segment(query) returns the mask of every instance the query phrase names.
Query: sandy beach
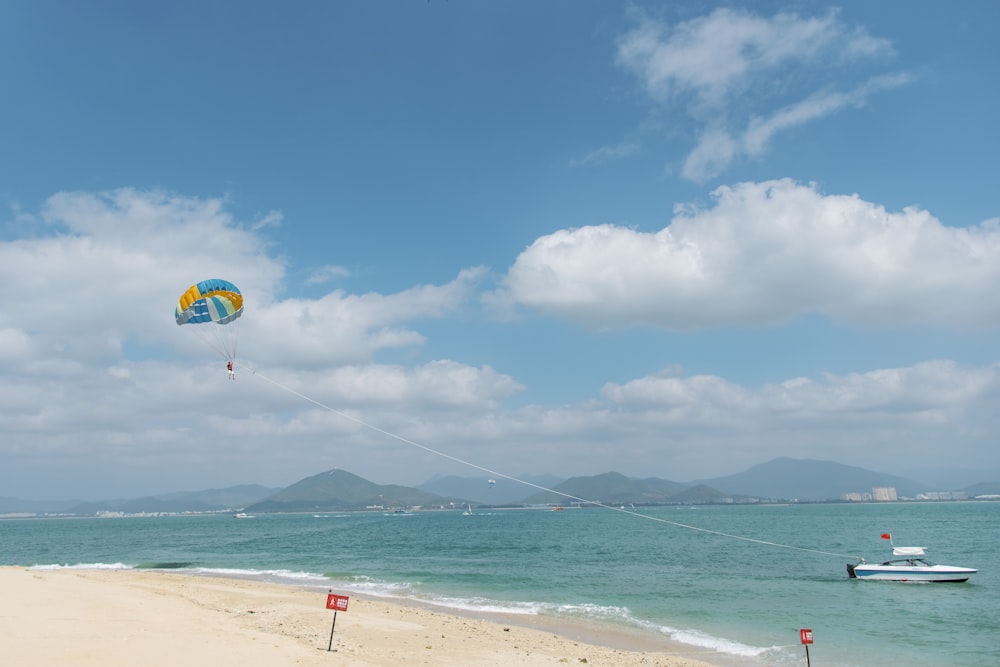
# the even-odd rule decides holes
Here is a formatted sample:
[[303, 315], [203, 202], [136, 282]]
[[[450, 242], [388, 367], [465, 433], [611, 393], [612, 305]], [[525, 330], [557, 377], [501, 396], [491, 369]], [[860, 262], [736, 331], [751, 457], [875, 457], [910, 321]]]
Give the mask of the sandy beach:
[[4, 664], [26, 667], [61, 665], [113, 667], [199, 665], [240, 665], [244, 667], [417, 664], [462, 667], [477, 665], [593, 665], [683, 667], [709, 667], [709, 663], [688, 656], [665, 640], [660, 644], [642, 637], [549, 619], [490, 619], [454, 615], [430, 608], [351, 595], [347, 611], [338, 612], [331, 651], [327, 651], [334, 613], [326, 608], [326, 592], [253, 581], [154, 571], [120, 570], [50, 570], [1, 567], [0, 572], [0, 622], [3, 628], [2, 652]]

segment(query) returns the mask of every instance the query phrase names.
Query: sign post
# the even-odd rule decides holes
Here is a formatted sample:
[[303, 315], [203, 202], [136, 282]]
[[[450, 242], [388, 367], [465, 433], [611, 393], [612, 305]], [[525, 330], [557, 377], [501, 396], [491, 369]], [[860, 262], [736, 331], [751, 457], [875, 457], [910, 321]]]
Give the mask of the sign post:
[[332, 643], [337, 614], [338, 611], [346, 611], [348, 608], [349, 597], [335, 594], [329, 591], [327, 597], [326, 608], [334, 610], [334, 614], [328, 646], [328, 652], [332, 650]]
[[812, 629], [800, 629], [800, 641], [805, 647], [807, 662], [807, 667], [810, 667], [809, 645], [813, 643], [813, 633]]

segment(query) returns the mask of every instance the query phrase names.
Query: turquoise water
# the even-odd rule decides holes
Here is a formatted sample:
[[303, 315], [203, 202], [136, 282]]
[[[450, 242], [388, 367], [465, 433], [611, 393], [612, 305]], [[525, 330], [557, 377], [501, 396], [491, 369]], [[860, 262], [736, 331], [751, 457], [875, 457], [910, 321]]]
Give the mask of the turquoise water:
[[[798, 628], [813, 628], [812, 664], [839, 667], [905, 664], [915, 667], [991, 667], [999, 664], [1000, 503], [961, 503], [752, 506], [639, 509], [640, 516], [606, 509], [522, 510], [396, 514], [263, 515], [244, 521], [221, 515], [107, 519], [41, 519], [0, 521], [0, 564], [43, 567], [58, 566], [171, 568], [257, 578], [347, 593], [415, 598], [456, 609], [575, 617], [636, 628], [656, 638], [668, 638], [698, 647], [700, 658], [723, 666], [803, 665]], [[849, 580], [844, 567], [853, 555], [872, 561], [888, 557], [887, 545], [878, 537], [892, 531], [897, 544], [927, 546], [931, 560], [981, 569], [967, 584], [908, 584]], [[704, 531], [717, 531], [800, 549], [740, 540]]]

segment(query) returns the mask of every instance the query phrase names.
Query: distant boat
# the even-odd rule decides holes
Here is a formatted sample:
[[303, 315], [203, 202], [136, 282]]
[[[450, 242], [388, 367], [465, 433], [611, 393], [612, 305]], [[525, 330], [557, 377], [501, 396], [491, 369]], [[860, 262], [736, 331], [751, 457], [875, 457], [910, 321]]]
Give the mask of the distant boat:
[[462, 513], [464, 516], [468, 516], [473, 514], [473, 512], [470, 504], [467, 503], [467, 505], [468, 509]]
[[245, 513], [240, 513], [234, 514], [234, 518], [241, 519], [248, 519], [257, 518], [253, 515], [250, 515]]
[[[866, 580], [909, 582], [945, 582], [958, 583], [967, 581], [971, 575], [977, 573], [978, 569], [937, 564], [925, 558], [926, 552], [925, 547], [897, 547], [893, 545], [892, 552], [893, 558], [879, 564], [869, 564], [862, 558], [857, 564], [847, 564], [847, 570], [850, 578]], [[882, 539], [892, 540], [891, 535], [887, 533], [882, 535]]]

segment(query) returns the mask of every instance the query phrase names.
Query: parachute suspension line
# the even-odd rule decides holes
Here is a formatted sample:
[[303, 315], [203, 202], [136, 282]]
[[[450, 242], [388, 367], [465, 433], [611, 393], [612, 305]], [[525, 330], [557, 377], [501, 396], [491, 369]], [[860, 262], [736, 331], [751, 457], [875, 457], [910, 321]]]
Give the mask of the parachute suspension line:
[[232, 342], [231, 347], [231, 358], [228, 360], [235, 362], [237, 354], [237, 348], [239, 340], [239, 332], [242, 319], [238, 318], [227, 326], [234, 327], [231, 338]]
[[222, 326], [214, 323], [208, 325], [212, 332], [218, 345], [223, 351], [224, 356], [226, 357], [227, 361], [231, 361], [231, 354], [226, 343], [225, 334], [222, 330]]
[[206, 345], [228, 361], [235, 361], [240, 319], [226, 325], [211, 323], [191, 328]]
[[459, 464], [526, 486], [542, 491], [553, 493], [569, 500], [621, 513], [633, 517], [716, 536], [772, 547], [844, 558], [859, 558], [855, 555], [843, 554], [772, 542], [728, 533], [668, 520], [596, 501], [579, 497], [524, 480], [474, 463], [422, 444], [369, 423], [359, 418], [327, 405], [260, 373], [241, 363], [235, 364], [267, 382], [320, 408], [382, 435]]
[[219, 327], [212, 325], [213, 335], [209, 334], [205, 327], [195, 327], [191, 328], [196, 334], [211, 350], [228, 359], [229, 355], [218, 331], [213, 331]]

